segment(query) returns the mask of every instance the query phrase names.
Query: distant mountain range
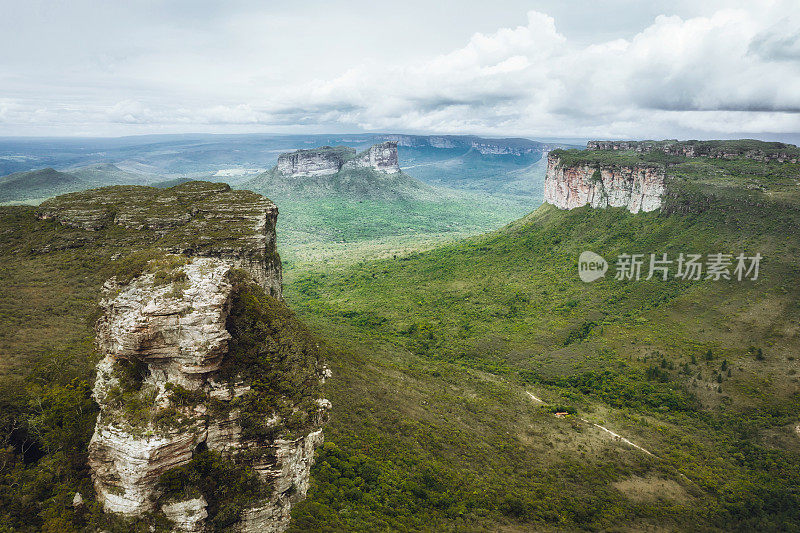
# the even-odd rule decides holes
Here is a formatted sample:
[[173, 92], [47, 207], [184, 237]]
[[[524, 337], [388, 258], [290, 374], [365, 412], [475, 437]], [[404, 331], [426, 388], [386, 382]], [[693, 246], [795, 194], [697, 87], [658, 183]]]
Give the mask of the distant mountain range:
[[[0, 139], [0, 176], [5, 176], [0, 187], [0, 202], [31, 200], [44, 198], [72, 190], [115, 184], [137, 184], [178, 183], [190, 178], [227, 182], [235, 186], [263, 181], [264, 170], [277, 165], [280, 154], [330, 145], [361, 151], [381, 142], [395, 142], [397, 146], [400, 167], [406, 177], [413, 177], [427, 184], [504, 195], [527, 196], [541, 199], [544, 176], [543, 154], [554, 148], [568, 148], [572, 145], [539, 142], [520, 138], [495, 139], [470, 136], [429, 136], [386, 134], [333, 135], [173, 135], [143, 136], [109, 139]], [[74, 177], [61, 178], [24, 174], [49, 168]], [[417, 189], [421, 184], [406, 181], [402, 184], [393, 182], [390, 186]], [[312, 194], [313, 180], [303, 185], [305, 196]], [[355, 185], [349, 182], [339, 184], [343, 190]], [[287, 184], [287, 190], [297, 188]]]
[[50, 168], [19, 172], [0, 177], [0, 202], [41, 200], [64, 193], [79, 191], [106, 185], [129, 184], [145, 184], [153, 181], [155, 177], [125, 171], [109, 163], [97, 164], [60, 171]]
[[0, 178], [0, 202], [4, 202], [16, 200], [23, 200], [44, 199], [58, 194], [81, 190], [89, 187], [87, 183], [76, 175], [57, 171], [51, 167], [38, 170], [14, 173]]

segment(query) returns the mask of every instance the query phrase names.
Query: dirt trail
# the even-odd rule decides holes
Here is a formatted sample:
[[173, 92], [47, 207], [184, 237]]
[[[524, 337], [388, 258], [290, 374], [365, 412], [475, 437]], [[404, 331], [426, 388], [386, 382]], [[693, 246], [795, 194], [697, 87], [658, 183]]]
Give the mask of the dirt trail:
[[614, 432], [605, 427], [595, 423], [589, 421], [581, 417], [580, 420], [597, 428], [598, 428], [612, 436], [616, 440], [618, 440], [635, 448], [651, 456], [656, 457], [653, 453], [636, 444]]
[[544, 403], [543, 400], [540, 399], [534, 395], [530, 392], [526, 391], [529, 397], [533, 400], [539, 403]]
[[[583, 422], [597, 428], [610, 435], [613, 439], [626, 444], [650, 456], [657, 457], [653, 453], [603, 426], [595, 423], [583, 418], [578, 418]], [[529, 391], [526, 391], [527, 395], [534, 401], [541, 404], [545, 404], [546, 403]], [[800, 426], [798, 426], [798, 432], [800, 432]]]

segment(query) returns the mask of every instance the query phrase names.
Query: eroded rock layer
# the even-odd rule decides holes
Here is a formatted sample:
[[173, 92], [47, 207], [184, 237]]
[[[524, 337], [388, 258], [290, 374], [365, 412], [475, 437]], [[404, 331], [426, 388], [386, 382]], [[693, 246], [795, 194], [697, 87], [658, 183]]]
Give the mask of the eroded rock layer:
[[392, 141], [387, 141], [372, 146], [367, 150], [346, 162], [342, 167], [343, 170], [362, 168], [367, 168], [382, 172], [389, 174], [400, 172], [398, 161], [397, 143]]
[[345, 162], [355, 156], [356, 152], [354, 148], [341, 146], [337, 147], [324, 146], [320, 148], [304, 150], [299, 150], [289, 153], [280, 154], [277, 164], [277, 171], [288, 176], [305, 176], [328, 175], [337, 173]]
[[653, 211], [660, 208], [665, 189], [663, 168], [650, 165], [633, 165], [629, 166], [611, 165], [587, 165], [567, 166], [562, 164], [558, 156], [551, 153], [548, 157], [548, 163], [544, 189], [544, 201], [563, 209], [571, 209], [587, 205], [597, 208], [614, 207], [625, 207], [632, 213]]
[[366, 150], [357, 154], [355, 149], [343, 146], [332, 147], [328, 146], [313, 149], [299, 150], [289, 153], [281, 154], [274, 170], [284, 176], [293, 177], [303, 177], [332, 175], [344, 171], [359, 169], [369, 169], [388, 174], [400, 172], [398, 161], [397, 142], [393, 141], [386, 141], [372, 146]]
[[105, 355], [98, 365], [94, 396], [101, 409], [89, 448], [89, 462], [97, 496], [106, 511], [130, 517], [159, 516], [171, 522], [173, 531], [205, 531], [219, 508], [208, 506], [216, 492], [208, 492], [208, 483], [244, 480], [239, 486], [226, 486], [226, 494], [241, 507], [229, 528], [242, 532], [283, 531], [288, 525], [291, 506], [305, 496], [315, 449], [323, 440], [321, 427], [330, 404], [322, 398], [320, 386], [327, 372], [307, 335], [282, 302], [266, 294], [245, 272], [233, 270], [229, 262], [219, 259], [166, 255], [151, 261], [142, 274], [123, 284], [112, 278], [104, 287], [103, 314], [97, 324], [97, 344]]

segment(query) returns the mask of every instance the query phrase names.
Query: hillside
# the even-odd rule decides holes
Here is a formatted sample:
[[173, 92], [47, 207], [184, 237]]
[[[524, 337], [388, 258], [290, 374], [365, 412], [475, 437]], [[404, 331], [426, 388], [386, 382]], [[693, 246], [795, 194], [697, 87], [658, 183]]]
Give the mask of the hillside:
[[110, 185], [140, 185], [148, 183], [152, 178], [151, 176], [125, 171], [108, 162], [86, 166], [70, 168], [64, 171], [58, 171], [52, 168], [20, 172], [0, 177], [0, 202], [15, 202], [34, 201], [38, 203], [44, 200], [61, 194]]
[[[550, 204], [497, 232], [419, 254], [336, 269], [324, 269], [296, 279], [286, 288], [287, 298], [320, 333], [356, 354], [333, 361], [337, 382], [330, 384], [333, 409], [330, 442], [315, 470], [316, 483], [297, 517], [296, 531], [393, 529], [425, 529], [426, 524], [480, 530], [468, 517], [491, 517], [497, 529], [742, 531], [795, 530], [800, 522], [796, 463], [800, 460], [800, 385], [797, 370], [800, 271], [794, 258], [800, 248], [799, 165], [768, 160], [671, 160], [664, 209], [634, 214], [623, 208], [560, 210]], [[743, 254], [764, 256], [758, 279], [646, 280], [648, 263], [641, 279], [614, 279], [615, 259], [621, 253], [662, 254]], [[578, 278], [578, 256], [588, 249], [609, 260], [609, 274], [591, 284]], [[362, 454], [382, 472], [378, 482], [350, 488]], [[609, 154], [575, 152], [569, 164], [614, 165]], [[629, 440], [635, 447], [602, 430], [600, 426]], [[552, 411], [572, 413], [557, 419]]]
[[68, 172], [95, 186], [116, 185], [143, 185], [154, 180], [154, 176], [127, 171], [122, 169], [111, 163], [98, 163], [92, 165], [70, 168]]
[[83, 189], [89, 186], [87, 182], [74, 174], [61, 172], [51, 168], [46, 168], [39, 170], [20, 172], [0, 177], [0, 202], [21, 201], [47, 198], [59, 194]]
[[343, 170], [329, 175], [305, 176], [302, 180], [273, 170], [268, 171], [242, 184], [240, 188], [252, 190], [279, 199], [310, 199], [334, 197], [348, 197], [354, 199], [400, 200], [435, 199], [444, 194], [403, 173], [388, 174], [370, 169]]

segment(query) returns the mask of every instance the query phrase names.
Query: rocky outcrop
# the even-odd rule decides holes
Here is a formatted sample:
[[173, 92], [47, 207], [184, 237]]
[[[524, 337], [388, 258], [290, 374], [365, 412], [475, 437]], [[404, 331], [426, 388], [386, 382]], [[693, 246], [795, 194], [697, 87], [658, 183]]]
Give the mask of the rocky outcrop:
[[386, 141], [372, 146], [368, 149], [358, 154], [353, 148], [341, 146], [335, 147], [325, 146], [317, 149], [301, 150], [280, 155], [276, 166], [274, 170], [284, 176], [293, 177], [305, 177], [331, 175], [346, 171], [351, 171], [357, 169], [369, 169], [388, 174], [400, 172], [398, 162], [397, 143], [393, 141]]
[[398, 161], [397, 143], [392, 141], [387, 141], [372, 146], [367, 150], [346, 162], [342, 167], [342, 170], [350, 170], [362, 168], [367, 168], [389, 174], [400, 172]]
[[800, 158], [800, 149], [794, 145], [776, 142], [765, 142], [745, 139], [736, 141], [681, 141], [675, 140], [653, 141], [609, 141], [595, 140], [587, 142], [587, 150], [633, 151], [641, 153], [654, 152], [661, 152], [665, 154], [692, 158], [703, 157], [726, 159], [746, 158], [763, 162], [770, 161], [797, 163]]
[[[357, 154], [349, 147], [325, 147], [315, 150], [303, 150], [282, 156], [277, 166], [243, 183], [242, 187], [276, 198], [296, 199], [303, 198], [342, 198], [346, 201], [359, 200], [431, 200], [442, 193], [403, 173], [399, 165], [397, 143], [393, 141], [378, 143]], [[322, 174], [318, 162], [323, 153], [327, 167]]]
[[549, 153], [544, 189], [544, 201], [562, 209], [571, 209], [587, 205], [597, 208], [614, 207], [625, 207], [632, 213], [653, 211], [660, 208], [665, 189], [663, 168], [645, 165], [620, 166], [616, 165], [593, 165], [585, 164], [573, 166], [563, 165], [557, 154]]
[[336, 147], [325, 146], [320, 148], [305, 150], [298, 150], [294, 152], [282, 154], [278, 157], [277, 171], [287, 176], [310, 176], [336, 174], [340, 170], [344, 163], [356, 155], [356, 149], [342, 146]]
[[[282, 531], [287, 527], [291, 506], [305, 496], [315, 448], [322, 442], [322, 427], [330, 403], [318, 396], [294, 399], [275, 397], [268, 401], [274, 410], [257, 416], [258, 432], [244, 423], [242, 408], [266, 394], [263, 376], [279, 372], [262, 366], [257, 374], [258, 384], [251, 382], [248, 366], [242, 366], [231, 352], [231, 343], [242, 342], [230, 330], [232, 308], [236, 308], [237, 295], [252, 283], [234, 276], [231, 263], [217, 258], [191, 258], [169, 255], [153, 260], [143, 274], [122, 285], [113, 278], [104, 285], [103, 314], [97, 324], [97, 345], [105, 356], [98, 365], [94, 396], [101, 409], [89, 448], [89, 463], [98, 499], [107, 512], [137, 517], [150, 513], [161, 514], [172, 522], [174, 531], [204, 531], [210, 510], [202, 487], [187, 487], [170, 493], [163, 476], [191, 465], [203, 454], [211, 454], [230, 468], [249, 468], [259, 489], [258, 497], [251, 497], [233, 528], [241, 532]], [[262, 342], [265, 359], [247, 364], [265, 364], [280, 360], [280, 354], [270, 354], [267, 346], [284, 347], [295, 352], [304, 349], [283, 338], [269, 339], [279, 333], [265, 327]], [[315, 359], [306, 359], [307, 366], [281, 370], [303, 376], [309, 390], [323, 381], [327, 370]], [[264, 303], [280, 310], [286, 306], [264, 294]], [[305, 421], [292, 425], [285, 419], [287, 411]]]
[[220, 258], [248, 271], [272, 296], [281, 297], [281, 263], [276, 246], [277, 206], [267, 198], [249, 191], [233, 191], [226, 183], [191, 182], [167, 189], [139, 186], [114, 186], [60, 196], [41, 204], [37, 215], [42, 219], [53, 219], [64, 225], [91, 231], [100, 231], [115, 225], [147, 235], [153, 245], [175, 253]]
[[236, 527], [236, 531], [243, 532], [276, 533], [283, 531], [290, 520], [291, 506], [307, 494], [309, 487], [309, 474], [316, 448], [323, 443], [323, 435], [320, 429], [300, 439], [288, 440], [276, 440], [275, 447], [276, 467], [271, 469], [263, 469], [259, 471], [259, 475], [265, 478], [274, 479], [273, 497], [259, 505], [246, 509], [243, 514], [240, 524]]

